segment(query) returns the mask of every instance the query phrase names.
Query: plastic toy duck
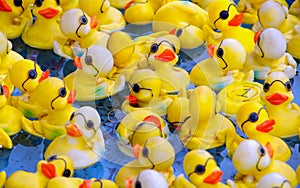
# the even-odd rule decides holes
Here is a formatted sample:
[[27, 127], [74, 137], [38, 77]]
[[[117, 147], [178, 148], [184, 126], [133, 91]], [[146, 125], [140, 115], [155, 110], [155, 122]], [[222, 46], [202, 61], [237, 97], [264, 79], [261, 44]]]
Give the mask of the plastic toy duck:
[[154, 21], [152, 25], [153, 32], [164, 31], [168, 31], [177, 36], [180, 40], [181, 47], [185, 49], [190, 49], [195, 48], [200, 46], [204, 43], [205, 37], [201, 27], [205, 24], [208, 24], [208, 16], [207, 12], [195, 4], [191, 2], [187, 1], [174, 1], [166, 4], [161, 7], [155, 14], [153, 20]]
[[250, 101], [239, 108], [236, 118], [237, 123], [240, 128], [246, 135], [250, 139], [257, 140], [260, 144], [265, 145], [270, 144], [274, 151], [273, 157], [277, 160], [286, 161], [290, 158], [291, 154], [289, 147], [283, 140], [278, 137], [273, 136], [268, 133], [273, 129], [275, 122], [273, 119], [269, 119], [267, 111], [264, 108], [261, 103]]
[[116, 93], [120, 91], [124, 88], [125, 84], [125, 79], [122, 75], [118, 77], [114, 78], [108, 76], [113, 67], [113, 58], [111, 53], [105, 47], [94, 45], [86, 49], [77, 48], [80, 49], [75, 53], [77, 54], [74, 61], [74, 64], [77, 68], [77, 70], [66, 76], [64, 79], [66, 86], [72, 90], [76, 90], [76, 100], [81, 101], [91, 101], [100, 99], [105, 98]]
[[232, 38], [238, 40], [244, 47], [247, 53], [253, 51], [254, 47], [253, 39], [255, 34], [252, 30], [239, 26], [242, 22], [243, 14], [237, 12], [236, 5], [229, 0], [218, 0], [218, 3], [211, 3], [209, 7], [208, 13], [209, 19], [215, 29], [221, 31], [218, 33], [212, 30], [209, 26], [205, 25], [203, 29], [206, 34], [206, 39], [208, 44], [212, 44], [216, 45], [221, 40], [228, 38]]
[[256, 186], [258, 188], [271, 188], [275, 187], [288, 188], [292, 188], [292, 186], [288, 179], [286, 178], [282, 175], [274, 172], [275, 173], [269, 173], [262, 177]]
[[[296, 104], [291, 102], [294, 98], [292, 91], [292, 85], [289, 80], [287, 76], [282, 72], [273, 72], [266, 78], [264, 84], [263, 88], [264, 92], [262, 92], [261, 97], [262, 101], [265, 103], [268, 114], [270, 118], [275, 120], [274, 129], [270, 133], [271, 135], [278, 136], [284, 138], [294, 136], [298, 134], [299, 127], [300, 123], [300, 107]], [[287, 127], [286, 125], [287, 119], [289, 122]]]
[[[187, 153], [184, 158], [183, 165], [184, 171], [185, 173], [188, 177], [192, 185], [188, 186], [197, 188], [204, 187], [211, 188], [209, 187], [215, 188], [213, 187], [220, 188], [227, 188], [231, 187], [222, 183], [221, 182], [221, 181], [223, 173], [217, 165], [215, 160], [213, 156], [208, 152], [204, 150], [198, 149], [200, 150], [193, 150]], [[182, 184], [182, 183], [185, 184], [185, 182], [189, 183], [181, 174], [176, 181], [175, 186], [175, 188], [184, 187], [182, 186], [178, 186]]]
[[72, 160], [74, 164], [74, 168], [77, 169], [85, 168], [99, 161], [105, 150], [104, 139], [102, 133], [100, 129], [101, 120], [99, 115], [97, 111], [93, 108], [88, 106], [83, 106], [70, 116], [70, 122], [65, 126], [67, 134], [61, 136], [54, 139], [49, 146], [44, 154], [45, 158], [52, 155], [64, 155], [69, 156]]
[[73, 164], [70, 158], [65, 156], [52, 156], [46, 160], [42, 160], [38, 162], [36, 172], [34, 173], [24, 171], [20, 170], [15, 172], [9, 176], [5, 183], [5, 188], [43, 188], [47, 187], [49, 180], [53, 178], [62, 176], [66, 177], [70, 177], [73, 175], [74, 169]]
[[65, 127], [63, 126], [66, 121], [69, 120], [70, 115], [73, 113], [73, 109], [72, 104], [75, 99], [75, 91], [70, 92], [66, 87], [64, 82], [60, 79], [56, 77], [50, 77], [41, 82], [35, 90], [30, 96], [35, 99], [38, 105], [47, 110], [46, 114], [37, 120], [31, 121], [26, 118], [22, 118], [22, 128], [29, 133], [47, 139], [52, 140], [57, 137], [66, 133]]
[[22, 33], [24, 29], [26, 23], [32, 19], [32, 18], [29, 6], [32, 2], [32, 0], [17, 1], [9, 0], [2, 0], [0, 6], [0, 18], [1, 22], [0, 31], [4, 32], [10, 40], [11, 39], [18, 38]]
[[261, 178], [267, 174], [275, 172], [280, 174], [283, 176], [291, 183], [292, 187], [296, 187], [297, 183], [296, 174], [292, 167], [287, 164], [286, 163], [272, 158], [273, 154], [273, 150], [270, 145], [262, 146], [258, 141], [249, 139], [242, 142], [235, 151], [232, 159], [234, 167], [236, 168], [238, 172], [235, 176], [235, 182], [241, 182], [245, 183], [249, 187], [255, 187], [255, 184], [261, 180]]
[[142, 171], [146, 169], [150, 169], [155, 170], [161, 173], [167, 181], [169, 186], [170, 186], [175, 179], [175, 177], [173, 174], [173, 170], [172, 165], [174, 161], [175, 157], [175, 152], [173, 146], [165, 139], [157, 136], [155, 137], [148, 138], [143, 146], [138, 145], [138, 144], [134, 146], [133, 151], [136, 160], [126, 163], [118, 172], [115, 177], [115, 181], [117, 185], [121, 188], [126, 187], [125, 182], [126, 184], [126, 179], [133, 179], [137, 178], [138, 174]]
[[79, 0], [79, 7], [90, 16], [96, 16], [99, 23], [98, 28], [98, 30], [103, 31], [110, 33], [113, 31], [123, 29], [126, 24], [126, 22], [124, 18], [122, 13], [117, 9], [113, 7], [110, 6], [110, 2], [107, 0], [93, 1], [95, 0]]
[[126, 5], [124, 9], [124, 17], [127, 22], [131, 24], [135, 24], [142, 25], [150, 23], [153, 19], [154, 15], [154, 11], [152, 7], [150, 2], [147, 0], [131, 0]]
[[185, 70], [178, 67], [174, 67], [178, 60], [178, 58], [174, 44], [170, 43], [169, 41], [162, 38], [157, 38], [152, 44], [149, 50], [148, 57], [148, 62], [152, 70], [154, 70], [161, 79], [162, 81], [162, 89], [166, 90], [168, 92], [177, 92], [182, 88], [183, 88], [187, 87], [190, 83], [190, 79], [188, 74]]
[[253, 81], [254, 78], [253, 71], [244, 72], [243, 70], [247, 55], [245, 50], [241, 43], [237, 40], [233, 39], [224, 39], [216, 47], [213, 45], [209, 45], [208, 52], [212, 58], [209, 58], [199, 62], [192, 69], [190, 73], [190, 77], [195, 86], [204, 85], [210, 86], [213, 90], [219, 90], [230, 84], [234, 82], [247, 81]]
[[9, 72], [9, 77], [13, 85], [17, 88], [22, 91], [23, 94], [20, 96], [11, 96], [9, 104], [15, 107], [21, 111], [26, 117], [31, 118], [37, 118], [45, 114], [45, 109], [36, 103], [36, 99], [32, 96], [41, 97], [36, 95], [32, 95], [39, 84], [42, 80], [46, 79], [49, 75], [49, 71], [43, 72], [40, 68], [38, 64], [33, 61], [28, 59], [24, 59], [17, 62], [10, 67]]
[[[286, 52], [286, 40], [279, 30], [272, 28], [268, 28], [256, 33], [254, 40], [256, 44], [254, 51], [248, 54], [246, 62], [245, 67], [250, 70], [254, 69], [254, 74], [256, 79], [263, 80], [267, 77], [270, 72], [280, 71], [285, 73], [289, 78], [293, 78], [296, 74], [297, 64], [296, 62], [290, 54]], [[269, 47], [272, 46], [272, 48]]]
[[168, 107], [173, 100], [166, 95], [168, 94], [163, 94], [161, 87], [162, 87], [162, 83], [160, 78], [154, 71], [147, 69], [141, 69], [134, 72], [130, 77], [129, 82], [130, 94], [127, 98], [122, 104], [121, 109], [126, 113], [136, 110], [143, 109], [148, 109], [162, 116], [166, 114]]
[[116, 132], [119, 140], [118, 145], [121, 151], [126, 154], [133, 157], [132, 152], [132, 148], [135, 144], [144, 145], [147, 139], [151, 137], [158, 136], [165, 138], [169, 136], [169, 130], [167, 125], [166, 127], [166, 122], [157, 114], [151, 111], [143, 109], [141, 109], [129, 113], [123, 118], [116, 128]]
[[162, 188], [167, 188], [169, 187], [167, 182], [163, 175], [156, 171], [157, 170], [148, 169], [146, 170], [144, 170], [138, 174], [138, 175], [132, 182], [131, 179], [125, 180], [129, 183], [126, 186], [126, 188], [140, 188], [138, 187], [147, 188], [159, 187]]
[[90, 17], [84, 12], [78, 8], [73, 8], [63, 13], [60, 19], [60, 27], [61, 31], [66, 38], [58, 39], [60, 38], [55, 38], [54, 45], [54, 52], [59, 55], [65, 57], [72, 59], [74, 56], [72, 49], [73, 46], [78, 46], [85, 49], [93, 45], [98, 45], [106, 47], [107, 42], [109, 35], [103, 32], [97, 31], [97, 27], [98, 23], [95, 17], [96, 16]]
[[209, 149], [221, 146], [226, 143], [230, 148], [228, 147], [229, 153], [233, 151], [236, 145], [243, 140], [236, 134], [235, 128], [231, 121], [222, 115], [218, 113], [220, 108], [217, 100], [216, 95], [208, 86], [197, 86], [191, 94], [189, 98], [189, 110], [191, 117], [184, 123], [179, 131], [179, 138], [188, 149]]
[[64, 37], [60, 30], [58, 20], [62, 12], [62, 9], [59, 4], [59, 0], [36, 0], [32, 9], [32, 13], [36, 18], [34, 22], [28, 22], [22, 34], [22, 40], [28, 45], [35, 48], [48, 50], [53, 48], [53, 42], [55, 37]]
[[91, 178], [93, 179], [86, 180], [79, 178], [73, 177], [69, 178], [63, 177], [55, 177], [57, 178], [52, 178], [48, 183], [46, 188], [67, 188], [65, 187], [72, 188], [117, 188], [117, 185], [112, 181], [104, 179], [97, 179]]

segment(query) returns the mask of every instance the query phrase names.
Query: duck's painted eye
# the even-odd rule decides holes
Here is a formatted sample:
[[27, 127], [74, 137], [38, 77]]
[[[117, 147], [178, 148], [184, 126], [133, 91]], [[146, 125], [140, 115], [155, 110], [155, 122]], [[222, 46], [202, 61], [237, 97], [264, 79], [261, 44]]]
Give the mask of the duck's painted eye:
[[250, 114], [249, 117], [249, 121], [252, 122], [256, 122], [258, 119], [258, 114], [255, 112], [254, 112]]
[[154, 53], [158, 51], [158, 49], [159, 45], [157, 44], [152, 44], [151, 48], [151, 52]]
[[222, 48], [218, 48], [216, 52], [217, 56], [221, 58], [221, 56], [222, 58], [224, 54], [224, 50]]
[[93, 61], [93, 57], [89, 55], [88, 54], [85, 58], [85, 63], [88, 65], [92, 65]]
[[37, 77], [37, 73], [35, 69], [32, 69], [28, 71], [28, 78], [33, 79], [35, 79]]
[[292, 85], [290, 81], [289, 81], [285, 83], [285, 88], [286, 86], [287, 91], [291, 91], [292, 89]]
[[270, 84], [269, 83], [265, 83], [263, 87], [264, 92], [268, 92], [270, 88]]
[[135, 186], [133, 187], [138, 188], [142, 188], [141, 182], [138, 180], [135, 182]]
[[4, 90], [1, 84], [0, 86], [0, 95], [4, 95]]
[[206, 169], [205, 170], [205, 166], [204, 166], [200, 164], [196, 166], [195, 169], [195, 173], [199, 174], [200, 175], [204, 173]]
[[65, 87], [61, 87], [63, 88], [60, 88], [59, 93], [60, 98], [61, 97], [65, 97], [67, 93], [67, 92]]
[[149, 153], [149, 151], [147, 147], [144, 147], [142, 150], [142, 154], [144, 157], [148, 157]]
[[221, 10], [219, 17], [224, 20], [226, 20], [229, 16], [229, 15], [228, 11], [224, 10], [222, 12]]
[[60, 5], [60, 0], [56, 0], [57, 5]]
[[22, 0], [14, 0], [14, 4], [17, 8], [18, 7], [22, 6]]
[[138, 93], [139, 92], [141, 87], [140, 86], [139, 84], [135, 83], [134, 85], [133, 83], [132, 90], [136, 93]]
[[79, 22], [84, 25], [86, 25], [88, 21], [86, 16], [84, 15], [83, 15], [79, 18]]
[[47, 159], [47, 162], [50, 162], [57, 159], [57, 155], [54, 155], [50, 157]]
[[35, 0], [35, 4], [37, 7], [41, 7], [43, 2], [43, 0]]
[[86, 124], [87, 129], [92, 129], [94, 126], [94, 122], [90, 120], [88, 120]]
[[183, 30], [182, 28], [178, 29], [176, 32], [176, 36], [178, 37], [182, 34]]
[[264, 148], [261, 146], [260, 146], [258, 150], [259, 150], [259, 154], [262, 156], [265, 156], [266, 152]]
[[66, 177], [70, 177], [71, 175], [71, 171], [69, 169], [65, 169], [63, 173], [63, 176]]

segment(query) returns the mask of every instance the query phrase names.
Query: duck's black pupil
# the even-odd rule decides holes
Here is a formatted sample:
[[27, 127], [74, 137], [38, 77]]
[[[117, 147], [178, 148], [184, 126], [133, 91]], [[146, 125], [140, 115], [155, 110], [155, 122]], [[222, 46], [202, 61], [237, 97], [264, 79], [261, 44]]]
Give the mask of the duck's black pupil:
[[87, 19], [85, 15], [82, 15], [80, 18], [80, 22], [83, 24], [87, 24]]
[[93, 58], [89, 55], [88, 54], [85, 58], [85, 61], [87, 65], [91, 65], [93, 61]]
[[140, 91], [140, 86], [137, 84], [133, 84], [132, 90], [137, 93]]
[[86, 124], [87, 128], [89, 128], [90, 129], [94, 127], [94, 125], [93, 121], [89, 120], [87, 122], [87, 126]]
[[224, 53], [224, 50], [222, 48], [218, 48], [217, 51], [217, 55], [218, 57], [222, 57]]
[[141, 182], [138, 180], [135, 182], [135, 188], [142, 188]]
[[153, 44], [151, 47], [151, 52], [153, 53], [157, 52], [158, 48], [158, 45], [157, 44]]
[[269, 83], [265, 83], [263, 87], [263, 89], [265, 92], [269, 91], [270, 86]]
[[31, 79], [35, 79], [37, 76], [37, 72], [33, 69], [31, 70], [29, 70], [28, 75], [29, 78]]
[[195, 168], [195, 172], [198, 174], [204, 173], [205, 171], [205, 166], [201, 165], [197, 165]]
[[36, 6], [38, 7], [42, 6], [42, 4], [43, 0], [36, 0], [35, 3]]
[[57, 5], [60, 5], [60, 0], [56, 0]]
[[179, 37], [182, 33], [183, 32], [182, 28], [178, 29], [176, 32], [176, 36]]
[[59, 92], [59, 96], [64, 97], [66, 96], [66, 89], [64, 87], [60, 89]]
[[63, 172], [63, 176], [66, 177], [70, 177], [71, 175], [71, 171], [68, 169], [67, 169]]
[[292, 86], [290, 82], [287, 82], [286, 84], [286, 88], [289, 92], [290, 91], [292, 90]]
[[73, 112], [70, 117], [70, 121], [74, 118], [75, 114], [75, 112]]
[[262, 154], [264, 157], [265, 153], [265, 150], [262, 146], [260, 149], [261, 156]]
[[18, 7], [21, 6], [22, 6], [22, 0], [14, 0], [14, 5]]
[[249, 117], [249, 121], [252, 122], [256, 122], [258, 119], [258, 114], [254, 112], [250, 114]]
[[56, 155], [52, 155], [54, 156], [49, 157], [47, 161], [49, 162], [54, 160], [58, 157]]
[[145, 147], [144, 149], [143, 147], [142, 154], [144, 157], [148, 157], [149, 153], [149, 152], [148, 148]]
[[220, 12], [220, 18], [224, 20], [228, 18], [229, 16], [229, 15], [228, 11], [224, 10]]

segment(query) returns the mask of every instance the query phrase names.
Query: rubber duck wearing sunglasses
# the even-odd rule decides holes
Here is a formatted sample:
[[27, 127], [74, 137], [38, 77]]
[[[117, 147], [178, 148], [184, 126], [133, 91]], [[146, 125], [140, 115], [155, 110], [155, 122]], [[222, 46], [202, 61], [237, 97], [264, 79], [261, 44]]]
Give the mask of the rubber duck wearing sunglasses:
[[128, 22], [129, 24], [133, 24], [144, 25], [149, 24], [153, 19], [154, 15], [154, 11], [152, 7], [150, 2], [147, 0], [132, 0], [128, 2], [124, 8], [124, 17], [127, 23]]
[[74, 60], [74, 64], [77, 68], [76, 70], [65, 77], [64, 79], [66, 86], [72, 90], [76, 90], [76, 100], [81, 101], [91, 101], [100, 99], [105, 98], [116, 93], [120, 91], [124, 88], [125, 84], [125, 79], [123, 75], [117, 77], [115, 73], [111, 78], [109, 75], [113, 68], [113, 63], [114, 63], [112, 55], [110, 51], [103, 47], [94, 45], [86, 49], [78, 48], [75, 49], [79, 49], [75, 52], [76, 56]]
[[130, 94], [127, 98], [122, 104], [121, 109], [126, 113], [137, 110], [142, 109], [148, 109], [154, 112], [159, 115], [164, 116], [167, 112], [167, 108], [173, 100], [162, 92], [162, 83], [160, 78], [154, 71], [147, 69], [140, 69], [131, 74], [129, 80], [129, 84]]
[[247, 55], [245, 50], [241, 43], [237, 40], [228, 38], [223, 40], [216, 46], [210, 44], [208, 47], [208, 54], [212, 57], [201, 61], [195, 65], [192, 69], [190, 73], [190, 77], [193, 84], [197, 86], [201, 85], [205, 85], [209, 86], [214, 90], [219, 90], [230, 84], [234, 82], [247, 81], [253, 81], [254, 77], [253, 71], [246, 72], [244, 66], [246, 59]]
[[74, 55], [72, 49], [73, 46], [78, 46], [85, 49], [93, 45], [97, 45], [101, 46], [106, 47], [107, 42], [109, 35], [103, 32], [97, 31], [98, 22], [95, 16], [89, 17], [85, 12], [78, 8], [73, 8], [66, 11], [61, 16], [59, 24], [61, 31], [65, 37], [61, 39], [56, 38], [54, 42], [54, 52], [62, 57], [66, 57], [73, 60]]
[[248, 139], [244, 141], [239, 145], [234, 154], [232, 160], [234, 166], [238, 172], [235, 176], [235, 182], [238, 184], [243, 184], [249, 187], [255, 187], [257, 183], [261, 180], [262, 177], [270, 173], [276, 172], [280, 174], [286, 178], [290, 183], [292, 187], [296, 187], [298, 183], [296, 178], [296, 174], [292, 167], [284, 162], [277, 160], [273, 159], [273, 150], [271, 145], [262, 146], [257, 140]]
[[152, 70], [154, 70], [161, 79], [162, 81], [162, 89], [166, 90], [168, 92], [177, 92], [182, 88], [183, 88], [187, 87], [190, 83], [190, 79], [188, 74], [184, 69], [177, 67], [173, 66], [177, 63], [178, 59], [174, 45], [167, 40], [160, 38], [159, 38], [155, 40], [155, 41], [151, 46], [149, 50], [148, 57], [148, 62]]
[[275, 187], [282, 188], [292, 188], [292, 186], [288, 179], [286, 178], [282, 175], [278, 173], [274, 172], [273, 173], [265, 174], [267, 175], [263, 176], [257, 184], [256, 187], [259, 188], [271, 188]]
[[236, 116], [236, 120], [239, 127], [245, 134], [249, 139], [257, 140], [260, 144], [265, 145], [270, 144], [274, 151], [274, 159], [282, 161], [287, 161], [291, 155], [291, 151], [289, 147], [280, 137], [273, 136], [268, 133], [273, 129], [275, 124], [275, 120], [269, 118], [268, 113], [261, 103], [255, 102], [250, 101], [239, 108], [238, 112]]
[[32, 2], [33, 4], [33, 0], [2, 0], [0, 6], [0, 21], [1, 19], [0, 31], [4, 32], [10, 40], [11, 39], [12, 39], [20, 37], [22, 33], [27, 22], [32, 20], [32, 16], [29, 7]]
[[[266, 109], [270, 118], [275, 120], [274, 129], [270, 133], [271, 135], [278, 136], [282, 138], [292, 137], [293, 136], [298, 135], [299, 131], [300, 119], [300, 110], [299, 106], [295, 103], [291, 103], [294, 98], [292, 91], [292, 85], [288, 77], [282, 72], [273, 72], [266, 78], [263, 87], [263, 91], [261, 94], [261, 99], [264, 103], [266, 105]], [[288, 125], [286, 124], [288, 119], [289, 122]]]
[[[254, 39], [255, 47], [254, 51], [248, 54], [247, 59], [245, 65], [246, 69], [250, 70], [254, 69], [254, 74], [256, 79], [263, 80], [267, 77], [269, 73], [273, 72], [278, 71], [284, 72], [289, 78], [293, 78], [296, 75], [297, 63], [290, 54], [286, 52], [286, 40], [283, 35], [280, 31], [274, 28], [268, 28], [261, 31], [257, 32]], [[269, 47], [272, 46], [272, 48]]]
[[41, 82], [31, 96], [35, 98], [38, 105], [47, 110], [47, 113], [43, 116], [37, 119], [32, 121], [26, 118], [22, 118], [22, 128], [27, 132], [33, 135], [47, 139], [52, 140], [57, 137], [61, 135], [66, 134], [66, 131], [64, 125], [67, 120], [69, 120], [70, 115], [73, 113], [73, 109], [72, 104], [75, 99], [75, 92], [73, 91], [70, 92], [63, 81], [56, 77], [50, 77]]
[[[206, 43], [211, 44], [217, 45], [222, 39], [230, 38], [238, 40], [244, 47], [247, 53], [253, 51], [254, 47], [253, 39], [255, 34], [252, 30], [239, 26], [242, 22], [243, 15], [237, 11], [235, 4], [228, 0], [218, 0], [218, 3], [214, 3], [210, 4], [208, 12], [209, 21], [213, 24], [213, 28], [206, 25], [203, 28], [203, 30], [206, 34]], [[221, 31], [219, 32], [215, 32], [214, 29]]]
[[19, 170], [11, 174], [7, 179], [4, 185], [4, 187], [9, 188], [46, 188], [48, 184], [48, 183], [51, 179], [63, 176], [64, 177], [70, 177], [72, 176], [74, 172], [74, 168], [72, 160], [69, 157], [65, 156], [52, 156], [45, 160], [41, 160], [37, 163], [36, 172], [34, 172], [34, 173], [21, 170]]
[[33, 21], [27, 23], [21, 36], [24, 43], [32, 47], [40, 49], [47, 50], [53, 49], [54, 38], [59, 37], [63, 38], [64, 37], [60, 29], [58, 19], [60, 18], [62, 11], [59, 0], [36, 0], [32, 9], [32, 13], [37, 18]]
[[100, 130], [101, 121], [100, 117], [96, 109], [88, 106], [82, 106], [71, 115], [69, 121], [65, 124], [66, 134], [61, 136], [54, 139], [48, 147], [45, 152], [44, 157], [46, 158], [52, 155], [64, 155], [69, 156], [72, 160], [74, 164], [74, 169], [80, 169], [85, 168], [92, 165], [100, 160], [104, 153], [105, 149], [104, 140], [101, 129]]
[[116, 30], [120, 30], [124, 28], [126, 24], [126, 22], [123, 15], [120, 10], [117, 9], [111, 6], [109, 0], [102, 0], [98, 1], [90, 0], [79, 0], [79, 7], [90, 16], [96, 16], [99, 24], [98, 26], [98, 30], [110, 33]]
[[17, 62], [10, 67], [9, 72], [9, 77], [13, 85], [21, 91], [23, 95], [17, 96], [11, 96], [9, 99], [9, 104], [17, 108], [23, 113], [25, 117], [32, 118], [38, 118], [44, 115], [48, 111], [39, 105], [36, 98], [41, 96], [38, 94], [34, 94], [37, 87], [43, 80], [49, 77], [49, 71], [43, 72], [37, 63], [28, 59], [24, 59]]
[[166, 4], [161, 7], [155, 14], [153, 20], [152, 28], [153, 32], [163, 31], [167, 31], [171, 33], [176, 35], [180, 40], [180, 44], [182, 48], [187, 49], [192, 49], [200, 46], [204, 43], [205, 39], [205, 35], [202, 29], [204, 24], [209, 24], [208, 16], [207, 12], [195, 4], [191, 2], [187, 1], [174, 1]]
[[126, 186], [126, 179], [135, 179], [141, 171], [148, 169], [156, 170], [162, 174], [167, 181], [169, 186], [174, 182], [175, 178], [174, 173], [173, 175], [174, 169], [173, 171], [172, 165], [175, 159], [175, 152], [173, 147], [168, 140], [165, 139], [158, 136], [156, 136], [147, 139], [143, 146], [136, 144], [133, 149], [133, 153], [136, 159], [127, 163], [122, 167], [120, 169], [117, 173], [115, 177], [115, 181], [118, 186], [122, 188]]

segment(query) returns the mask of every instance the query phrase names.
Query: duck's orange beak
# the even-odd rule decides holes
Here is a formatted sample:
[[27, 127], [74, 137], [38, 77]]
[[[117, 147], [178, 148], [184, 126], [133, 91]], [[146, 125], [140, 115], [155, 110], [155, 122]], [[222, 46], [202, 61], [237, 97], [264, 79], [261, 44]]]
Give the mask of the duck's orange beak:
[[207, 51], [208, 54], [212, 59], [214, 55], [214, 52], [215, 46], [211, 44], [209, 44], [207, 48], [208, 48]]
[[12, 8], [7, 4], [5, 0], [0, 0], [0, 11], [7, 12], [11, 12], [12, 10]]
[[265, 146], [268, 153], [270, 157], [271, 158], [272, 158], [274, 154], [274, 150], [270, 143], [271, 142], [267, 142], [267, 144]]
[[274, 105], [279, 105], [283, 103], [289, 99], [289, 97], [280, 93], [275, 93], [271, 95], [265, 97], [267, 101]]
[[7, 99], [9, 96], [9, 90], [7, 86], [5, 85], [2, 86], [2, 87], [4, 94], [4, 95]]
[[50, 70], [48, 69], [44, 72], [43, 72], [39, 80], [39, 82], [40, 82], [48, 78], [49, 78], [50, 74]]
[[139, 154], [141, 149], [141, 146], [139, 144], [135, 144], [133, 147], [133, 154], [137, 160], [139, 158]]
[[68, 104], [72, 104], [76, 99], [76, 91], [74, 90], [70, 92], [67, 100]]
[[81, 131], [80, 130], [77, 125], [73, 124], [69, 124], [67, 125], [66, 126], [66, 130], [68, 135], [72, 137], [81, 137], [83, 135]]
[[55, 165], [50, 163], [43, 163], [41, 166], [41, 170], [43, 174], [44, 175], [48, 178], [50, 179], [55, 177], [57, 176], [56, 171]]
[[255, 33], [254, 40], [255, 45], [256, 44], [260, 36], [261, 32], [262, 31], [258, 31]]
[[90, 188], [91, 186], [92, 181], [90, 180], [84, 180], [83, 183], [78, 187], [81, 188]]
[[155, 124], [160, 130], [161, 132], [162, 130], [162, 126], [160, 120], [158, 119], [159, 118], [153, 115], [150, 115], [146, 117], [142, 120], [145, 122], [151, 122]]
[[91, 17], [91, 20], [90, 27], [93, 28], [93, 29], [97, 27], [98, 23], [97, 16], [95, 15]]
[[272, 126], [275, 124], [275, 120], [271, 119], [270, 120], [266, 120], [261, 124], [256, 126], [256, 130], [258, 130], [258, 131], [267, 133], [271, 131], [274, 127]]
[[59, 12], [59, 10], [49, 7], [50, 8], [42, 9], [44, 10], [39, 10], [38, 13], [42, 16], [47, 19], [50, 19], [56, 16]]
[[176, 33], [176, 28], [173, 29], [168, 33], [171, 34], [175, 35]]
[[80, 69], [82, 69], [81, 58], [76, 56], [74, 58], [74, 66]]
[[124, 11], [131, 6], [134, 2], [134, 0], [129, 1], [126, 5], [125, 4]]
[[221, 181], [223, 173], [223, 172], [219, 170], [215, 170], [217, 171], [214, 171], [202, 181], [205, 183], [212, 184], [215, 184]]
[[243, 14], [241, 13], [237, 14], [228, 22], [229, 27], [230, 26], [240, 26], [238, 25], [242, 24], [242, 22]]
[[165, 49], [161, 54], [157, 55], [154, 56], [154, 58], [160, 61], [164, 62], [168, 62], [174, 60], [176, 58], [175, 54], [172, 50], [168, 49]]
[[132, 178], [128, 177], [127, 177], [125, 181], [125, 184], [126, 188], [132, 188], [133, 182]]
[[138, 103], [139, 101], [136, 97], [131, 94], [127, 96], [126, 97], [126, 98], [129, 102], [130, 105], [134, 107], [138, 107]]

